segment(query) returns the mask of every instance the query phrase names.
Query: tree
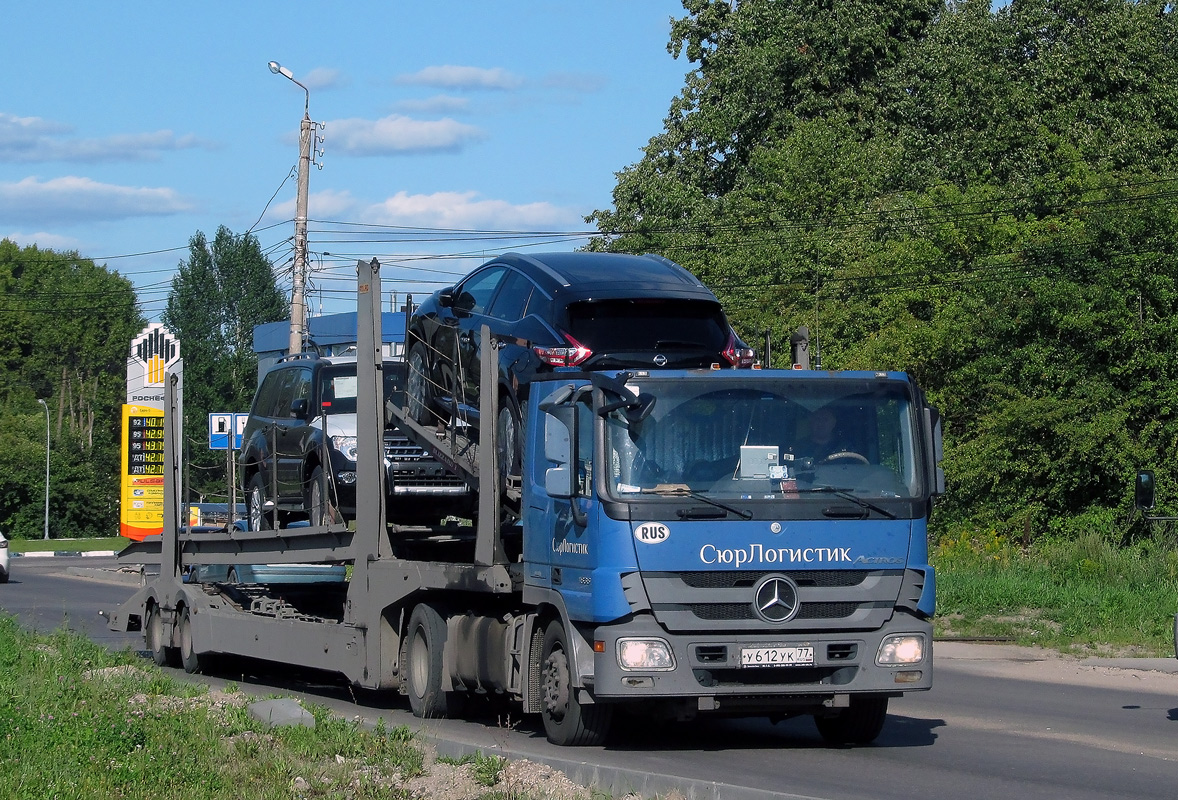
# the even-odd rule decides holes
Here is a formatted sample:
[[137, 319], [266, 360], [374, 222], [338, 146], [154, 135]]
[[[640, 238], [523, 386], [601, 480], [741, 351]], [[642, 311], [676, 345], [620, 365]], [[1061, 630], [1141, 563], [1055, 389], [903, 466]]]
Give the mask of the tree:
[[670, 49], [697, 64], [641, 161], [619, 172], [612, 207], [592, 214], [601, 234], [591, 248], [665, 253], [696, 273], [718, 293], [739, 332], [771, 330], [779, 343], [801, 323], [817, 336], [825, 367], [901, 368], [913, 372], [946, 414], [949, 496], [938, 517], [942, 524], [980, 524], [1063, 533], [1094, 524], [1109, 532], [1127, 515], [1134, 466], [1152, 464], [1178, 499], [1178, 424], [1173, 420], [1178, 359], [1172, 322], [1178, 290], [1178, 215], [1172, 202], [1178, 182], [1178, 14], [1162, 0], [1018, 0], [995, 11], [988, 0], [871, 3], [684, 0], [687, 15], [673, 23]]
[[199, 494], [224, 495], [226, 483], [223, 454], [212, 454], [207, 447], [207, 416], [210, 412], [247, 410], [256, 387], [257, 359], [252, 349], [253, 328], [257, 325], [282, 319], [288, 315], [287, 301], [276, 285], [272, 265], [253, 235], [237, 236], [222, 225], [211, 244], [199, 230], [190, 240], [188, 260], [180, 263], [161, 320], [179, 338], [184, 364], [184, 419], [190, 466], [195, 467], [192, 489]]
[[50, 516], [51, 534], [72, 536], [111, 535], [117, 531], [119, 492], [119, 429], [125, 393], [125, 364], [131, 339], [144, 325], [130, 281], [71, 252], [59, 253], [0, 240], [0, 424], [7, 433], [7, 445], [0, 453], [0, 527], [19, 537], [42, 535], [45, 443], [44, 413], [36, 401], [44, 398], [50, 410], [52, 442]]

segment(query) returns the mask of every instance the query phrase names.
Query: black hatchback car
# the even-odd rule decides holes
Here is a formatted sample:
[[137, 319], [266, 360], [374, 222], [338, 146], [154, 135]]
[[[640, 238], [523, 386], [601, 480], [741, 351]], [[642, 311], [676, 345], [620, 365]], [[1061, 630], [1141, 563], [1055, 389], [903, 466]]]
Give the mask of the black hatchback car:
[[516, 452], [520, 404], [534, 374], [558, 369], [752, 367], [754, 354], [734, 333], [715, 295], [687, 270], [661, 256], [579, 252], [534, 254], [507, 253], [480, 266], [459, 283], [434, 293], [413, 313], [409, 322], [407, 399], [410, 413], [424, 425], [455, 417], [476, 428], [479, 422], [479, 328], [485, 323], [499, 339], [500, 453]]
[[[249, 529], [256, 530], [272, 527], [276, 516], [279, 526], [305, 518], [315, 526], [333, 520], [349, 521], [356, 516], [357, 378], [355, 357], [322, 358], [307, 354], [285, 358], [265, 373], [256, 395], [243, 433], [238, 475], [245, 494]], [[385, 425], [384, 448], [389, 521], [410, 524], [432, 524], [447, 516], [470, 516], [476, 498], [463, 481], [413, 443], [395, 426]], [[382, 368], [385, 398], [400, 405], [406, 377], [406, 363], [386, 360]]]

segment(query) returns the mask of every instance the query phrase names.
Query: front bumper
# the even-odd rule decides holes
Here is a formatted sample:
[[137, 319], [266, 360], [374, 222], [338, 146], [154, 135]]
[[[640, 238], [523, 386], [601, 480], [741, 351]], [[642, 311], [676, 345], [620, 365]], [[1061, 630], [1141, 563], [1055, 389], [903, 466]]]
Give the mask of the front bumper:
[[[698, 710], [739, 712], [784, 710], [801, 706], [840, 706], [852, 694], [893, 695], [932, 688], [932, 623], [898, 612], [883, 628], [874, 631], [771, 634], [670, 634], [647, 615], [639, 615], [622, 624], [599, 626], [592, 631], [594, 640], [604, 642], [603, 650], [594, 655], [593, 696], [599, 700], [654, 700], [699, 698]], [[666, 641], [674, 655], [674, 668], [662, 671], [621, 668], [617, 660], [617, 642], [621, 637], [658, 638]], [[812, 665], [741, 667], [741, 651], [746, 648], [791, 647], [813, 646], [814, 660]], [[924, 636], [923, 658], [918, 663], [881, 666], [875, 663], [882, 640], [901, 633]]]

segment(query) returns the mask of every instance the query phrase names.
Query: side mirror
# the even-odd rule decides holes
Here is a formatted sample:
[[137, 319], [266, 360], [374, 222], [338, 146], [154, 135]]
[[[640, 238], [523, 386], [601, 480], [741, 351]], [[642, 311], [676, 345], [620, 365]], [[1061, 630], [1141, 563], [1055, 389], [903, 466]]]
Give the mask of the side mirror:
[[440, 291], [438, 297], [438, 305], [444, 308], [448, 308], [452, 307], [454, 303], [453, 286], [452, 286]]
[[573, 480], [573, 474], [571, 469], [566, 465], [548, 469], [545, 473], [545, 491], [550, 497], [558, 499], [569, 499], [575, 495], [572, 488]]
[[1155, 485], [1153, 472], [1149, 470], [1142, 470], [1137, 473], [1134, 494], [1135, 506], [1138, 510], [1145, 511], [1152, 510], [1155, 505]]
[[300, 398], [293, 401], [291, 405], [291, 413], [292, 417], [302, 420], [307, 419], [308, 415], [309, 404], [307, 398]]

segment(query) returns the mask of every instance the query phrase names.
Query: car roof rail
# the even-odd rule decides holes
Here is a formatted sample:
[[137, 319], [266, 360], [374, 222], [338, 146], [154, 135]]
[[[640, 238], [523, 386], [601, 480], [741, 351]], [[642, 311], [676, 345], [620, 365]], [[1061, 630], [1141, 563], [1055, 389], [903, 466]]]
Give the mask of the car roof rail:
[[300, 352], [302, 353], [291, 354], [280, 358], [277, 363], [285, 363], [298, 360], [310, 360], [319, 359], [320, 357], [317, 353], [307, 352]]

